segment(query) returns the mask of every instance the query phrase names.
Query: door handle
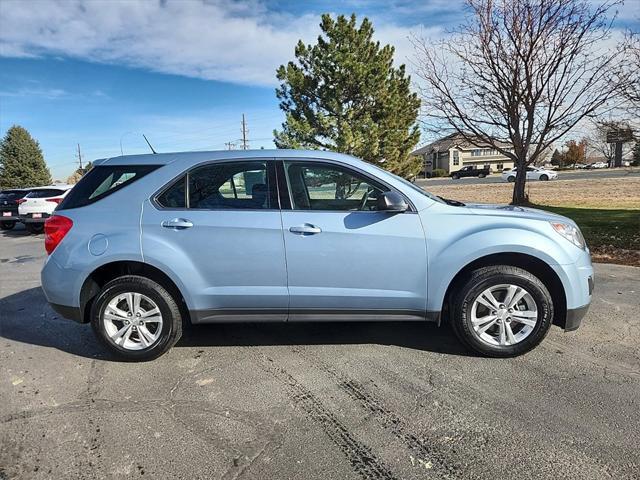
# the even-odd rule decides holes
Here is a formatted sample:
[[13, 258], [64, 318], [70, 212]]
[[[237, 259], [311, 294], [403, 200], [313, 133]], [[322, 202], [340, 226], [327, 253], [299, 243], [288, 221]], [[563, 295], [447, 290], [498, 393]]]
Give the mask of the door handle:
[[161, 222], [162, 227], [169, 228], [177, 230], [187, 229], [193, 227], [193, 223], [187, 219], [181, 218], [174, 218], [176, 219], [168, 220]]
[[321, 233], [322, 231], [320, 228], [314, 225], [308, 223], [298, 226], [293, 226], [288, 230], [292, 233], [304, 235], [311, 235]]

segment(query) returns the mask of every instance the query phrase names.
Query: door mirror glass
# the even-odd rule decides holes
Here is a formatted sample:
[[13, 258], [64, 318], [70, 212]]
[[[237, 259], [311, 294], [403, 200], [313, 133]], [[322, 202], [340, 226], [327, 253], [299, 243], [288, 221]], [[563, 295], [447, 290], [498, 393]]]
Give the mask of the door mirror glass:
[[392, 191], [384, 192], [378, 197], [378, 210], [382, 211], [395, 212], [402, 212], [407, 211], [409, 207], [405, 200], [403, 196], [396, 192]]

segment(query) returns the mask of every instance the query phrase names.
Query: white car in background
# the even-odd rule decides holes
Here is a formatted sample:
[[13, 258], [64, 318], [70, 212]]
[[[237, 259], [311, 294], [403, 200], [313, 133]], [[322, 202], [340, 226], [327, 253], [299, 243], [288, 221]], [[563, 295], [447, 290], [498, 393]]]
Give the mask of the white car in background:
[[[533, 166], [528, 166], [526, 173], [526, 180], [538, 180], [545, 181], [558, 178], [558, 174], [556, 172], [542, 168]], [[512, 169], [506, 169], [503, 171], [501, 176], [503, 181], [511, 182], [515, 182], [517, 171], [517, 167]]]
[[50, 217], [57, 206], [65, 197], [71, 189], [73, 185], [53, 185], [51, 186], [37, 187], [32, 189], [26, 196], [17, 201], [18, 205], [18, 215], [20, 220], [25, 226], [30, 233], [42, 233], [44, 229], [44, 223], [46, 219]]
[[608, 168], [608, 164], [606, 162], [598, 161], [600, 162], [596, 162], [589, 165], [588, 168], [595, 169], [597, 169]]

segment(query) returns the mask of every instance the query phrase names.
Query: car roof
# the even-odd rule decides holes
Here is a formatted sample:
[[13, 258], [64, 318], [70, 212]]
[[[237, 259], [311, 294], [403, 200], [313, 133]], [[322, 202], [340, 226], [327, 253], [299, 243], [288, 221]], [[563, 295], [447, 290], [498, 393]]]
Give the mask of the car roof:
[[357, 163], [363, 161], [351, 156], [328, 151], [318, 150], [268, 149], [260, 149], [258, 150], [230, 150], [212, 151], [180, 152], [134, 155], [127, 155], [96, 160], [92, 165], [164, 165], [178, 161], [188, 164], [196, 164], [201, 162], [230, 159], [245, 160], [267, 158], [306, 159], [330, 159], [352, 163]]

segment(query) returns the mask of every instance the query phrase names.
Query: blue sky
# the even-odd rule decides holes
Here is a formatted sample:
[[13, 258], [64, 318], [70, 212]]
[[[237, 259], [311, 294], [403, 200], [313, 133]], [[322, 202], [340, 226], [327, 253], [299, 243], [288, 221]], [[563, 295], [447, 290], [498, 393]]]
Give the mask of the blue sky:
[[[76, 143], [80, 143], [85, 160], [121, 154], [120, 143], [125, 154], [149, 152], [141, 136], [144, 132], [158, 151], [223, 149], [226, 142], [239, 142], [241, 114], [246, 114], [251, 148], [273, 147], [272, 132], [284, 120], [274, 95], [276, 67], [292, 58], [296, 40], [313, 41], [319, 32], [319, 17], [323, 12], [365, 15], [372, 19], [378, 40], [395, 45], [397, 62], [407, 63], [413, 53], [409, 35], [436, 36], [461, 21], [461, 0], [386, 1], [348, 0], [339, 1], [213, 0], [174, 1], [100, 0], [0, 0], [0, 134], [13, 124], [25, 126], [40, 143], [54, 178], [65, 179], [75, 167]], [[626, 15], [636, 10], [640, 0], [628, 0]]]

